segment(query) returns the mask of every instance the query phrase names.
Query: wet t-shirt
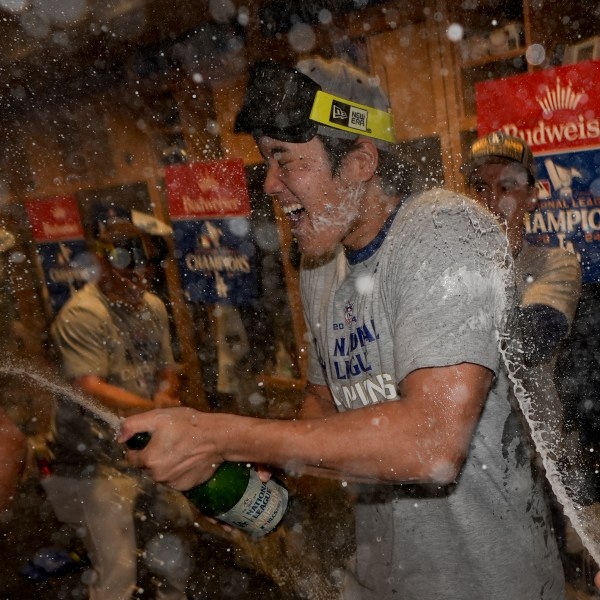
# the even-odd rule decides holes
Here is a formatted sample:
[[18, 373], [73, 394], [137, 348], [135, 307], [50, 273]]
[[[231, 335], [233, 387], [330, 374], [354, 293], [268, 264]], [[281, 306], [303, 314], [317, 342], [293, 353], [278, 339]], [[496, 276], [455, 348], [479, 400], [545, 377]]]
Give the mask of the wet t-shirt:
[[508, 255], [506, 241], [491, 215], [469, 199], [441, 190], [432, 190], [406, 199], [378, 239], [360, 252], [346, 254], [341, 250], [325, 259], [304, 262], [301, 278], [306, 321], [313, 341], [309, 367], [309, 382], [329, 386], [339, 412], [383, 402], [398, 401], [397, 384], [415, 369], [446, 366], [467, 362], [489, 368], [496, 376], [472, 440], [470, 449], [457, 482], [451, 486], [417, 485], [362, 485], [356, 510], [357, 564], [347, 586], [345, 598], [421, 600], [504, 600], [508, 598], [556, 600], [564, 598], [564, 580], [541, 486], [532, 470], [532, 450], [525, 435], [521, 413], [512, 405], [507, 378], [499, 352], [498, 339], [509, 304], [510, 274], [506, 265]]

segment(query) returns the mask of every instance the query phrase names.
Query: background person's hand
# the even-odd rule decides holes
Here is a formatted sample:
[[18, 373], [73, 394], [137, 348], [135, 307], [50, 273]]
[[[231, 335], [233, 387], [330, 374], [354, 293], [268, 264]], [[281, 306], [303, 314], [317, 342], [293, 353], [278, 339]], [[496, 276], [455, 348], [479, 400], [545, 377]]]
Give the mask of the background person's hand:
[[160, 391], [154, 394], [153, 400], [155, 408], [168, 408], [181, 406], [181, 401], [176, 397], [172, 396], [166, 392]]

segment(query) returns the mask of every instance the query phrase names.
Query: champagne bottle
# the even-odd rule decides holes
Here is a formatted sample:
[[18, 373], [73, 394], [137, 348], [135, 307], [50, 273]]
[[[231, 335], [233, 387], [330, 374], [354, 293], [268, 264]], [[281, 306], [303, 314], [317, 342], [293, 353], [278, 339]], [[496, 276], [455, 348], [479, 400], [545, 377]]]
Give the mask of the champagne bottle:
[[[209, 480], [184, 492], [185, 497], [201, 512], [206, 515], [238, 528], [256, 537], [261, 537], [272, 531], [280, 522], [287, 508], [288, 494], [287, 489], [272, 479], [263, 483], [255, 470], [245, 463], [223, 462]], [[149, 443], [151, 435], [147, 432], [138, 432], [127, 440], [126, 444], [130, 449], [141, 450]]]

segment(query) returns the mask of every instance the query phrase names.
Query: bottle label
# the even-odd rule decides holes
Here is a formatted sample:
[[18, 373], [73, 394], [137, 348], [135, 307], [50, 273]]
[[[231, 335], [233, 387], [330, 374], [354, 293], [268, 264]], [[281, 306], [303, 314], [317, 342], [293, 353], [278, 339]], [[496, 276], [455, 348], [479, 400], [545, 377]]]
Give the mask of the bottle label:
[[247, 488], [244, 494], [237, 504], [227, 512], [215, 517], [222, 521], [258, 537], [265, 535], [274, 529], [280, 521], [287, 507], [288, 497], [288, 491], [272, 479], [267, 482], [262, 482], [254, 469], [250, 469], [250, 476]]

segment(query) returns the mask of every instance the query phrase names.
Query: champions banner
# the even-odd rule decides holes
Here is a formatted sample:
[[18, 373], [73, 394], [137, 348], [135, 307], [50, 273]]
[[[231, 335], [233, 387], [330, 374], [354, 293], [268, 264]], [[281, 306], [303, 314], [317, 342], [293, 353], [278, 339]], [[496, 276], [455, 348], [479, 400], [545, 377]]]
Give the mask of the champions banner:
[[476, 89], [478, 133], [481, 136], [497, 130], [523, 138], [530, 146], [535, 158], [537, 173], [538, 210], [526, 216], [526, 237], [531, 243], [565, 247], [575, 252], [581, 263], [584, 283], [600, 282], [600, 61], [590, 61], [477, 84]]
[[75, 198], [71, 196], [63, 196], [25, 201], [25, 208], [30, 222], [38, 256], [40, 260], [51, 305], [52, 310], [55, 314], [75, 291], [91, 278], [89, 257], [80, 218], [78, 206]]
[[219, 160], [167, 167], [165, 173], [168, 201], [183, 288], [189, 301], [210, 304], [222, 302], [237, 305], [246, 305], [258, 296], [255, 262], [256, 249], [250, 231], [250, 203], [242, 160]]

